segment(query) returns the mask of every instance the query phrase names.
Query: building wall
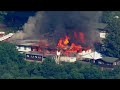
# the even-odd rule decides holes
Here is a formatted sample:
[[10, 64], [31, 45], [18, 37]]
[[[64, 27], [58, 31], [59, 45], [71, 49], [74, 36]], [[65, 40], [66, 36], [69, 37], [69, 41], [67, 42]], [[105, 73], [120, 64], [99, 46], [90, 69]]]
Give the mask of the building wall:
[[84, 50], [82, 53], [78, 53], [77, 55], [77, 59], [81, 60], [88, 59], [98, 59], [102, 58], [102, 55], [99, 53], [95, 51], [90, 50], [86, 52]]
[[0, 37], [3, 37], [4, 35], [5, 34], [0, 34]]
[[41, 55], [30, 54], [26, 54], [26, 60], [30, 60], [41, 61], [43, 60], [43, 56]]
[[75, 62], [76, 61], [76, 57], [71, 57], [61, 56], [60, 59], [60, 61], [71, 62]]
[[20, 46], [16, 46], [16, 49], [17, 47], [18, 51], [23, 52], [27, 52], [31, 51], [31, 47], [25, 47], [21, 46], [20, 48]]
[[104, 38], [102, 39], [106, 38], [106, 33], [104, 32], [100, 32], [100, 38]]
[[0, 37], [3, 37], [5, 34], [5, 32], [0, 32]]

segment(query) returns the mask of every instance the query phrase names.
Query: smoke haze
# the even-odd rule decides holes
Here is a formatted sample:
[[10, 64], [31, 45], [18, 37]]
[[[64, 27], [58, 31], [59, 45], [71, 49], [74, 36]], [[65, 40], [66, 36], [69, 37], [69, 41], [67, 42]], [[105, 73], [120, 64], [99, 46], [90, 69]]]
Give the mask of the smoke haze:
[[[99, 23], [99, 19], [102, 14], [102, 12], [100, 11], [38, 11], [35, 16], [33, 16], [29, 17], [28, 22], [24, 24], [23, 29], [24, 29], [22, 33], [23, 33], [23, 35], [22, 39], [29, 38], [39, 38], [40, 35], [46, 33], [53, 34], [55, 42], [59, 42], [58, 41], [60, 38], [65, 36], [66, 35], [70, 35], [68, 36], [73, 37], [73, 33], [76, 32], [83, 32], [85, 36], [85, 39], [89, 42], [87, 43], [91, 44], [97, 40], [95, 33], [97, 28], [97, 26]], [[73, 41], [75, 41], [75, 38], [70, 39]], [[18, 36], [17, 37], [18, 39]]]

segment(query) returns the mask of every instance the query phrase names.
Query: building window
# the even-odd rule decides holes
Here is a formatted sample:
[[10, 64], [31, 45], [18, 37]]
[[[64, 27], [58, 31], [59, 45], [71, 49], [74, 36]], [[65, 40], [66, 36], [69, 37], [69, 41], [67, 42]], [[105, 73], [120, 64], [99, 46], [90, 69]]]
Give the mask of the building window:
[[32, 55], [31, 58], [34, 58], [34, 55]]
[[99, 61], [98, 64], [102, 64], [103, 63]]
[[34, 57], [37, 58], [37, 56]]
[[114, 62], [113, 65], [116, 65], [116, 62]]
[[20, 49], [20, 46], [17, 46], [17, 49]]
[[109, 65], [111, 64], [106, 64]]
[[29, 55], [25, 55], [28, 57], [29, 57]]

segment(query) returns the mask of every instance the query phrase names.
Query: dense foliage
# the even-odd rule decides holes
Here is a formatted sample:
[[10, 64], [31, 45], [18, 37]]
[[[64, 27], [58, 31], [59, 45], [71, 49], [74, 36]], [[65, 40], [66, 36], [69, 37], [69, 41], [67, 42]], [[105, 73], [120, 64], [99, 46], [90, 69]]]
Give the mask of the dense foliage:
[[94, 66], [96, 65], [88, 64], [84, 64], [79, 62], [71, 63], [65, 63], [65, 62], [59, 65], [55, 63], [55, 61], [51, 59], [45, 59], [43, 63], [31, 62], [26, 61], [23, 59], [24, 55], [23, 55], [18, 52], [13, 44], [5, 43], [1, 42], [0, 45], [0, 79], [101, 79], [120, 78], [120, 67], [117, 67], [114, 71], [108, 70], [101, 71], [100, 67]]
[[120, 11], [106, 11], [102, 13], [104, 14], [103, 15], [102, 20], [103, 22], [108, 24], [106, 28], [107, 29], [105, 29], [108, 34], [106, 39], [104, 40], [104, 44], [106, 49], [107, 50], [103, 53], [109, 56], [117, 57], [120, 58], [120, 17], [119, 19], [120, 15]]
[[0, 11], [0, 23], [4, 23], [5, 17], [7, 14], [7, 12], [5, 11]]

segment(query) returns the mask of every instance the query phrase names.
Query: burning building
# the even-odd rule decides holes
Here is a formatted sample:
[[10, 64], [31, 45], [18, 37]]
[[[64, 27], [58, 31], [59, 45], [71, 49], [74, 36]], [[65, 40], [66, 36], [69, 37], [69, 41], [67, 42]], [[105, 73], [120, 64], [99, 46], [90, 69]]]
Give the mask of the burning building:
[[[94, 42], [95, 43], [99, 42], [99, 38], [100, 38], [98, 34], [97, 28], [101, 27], [104, 28], [104, 25], [101, 26], [99, 22], [100, 21], [100, 17], [102, 13], [101, 11], [42, 11], [38, 11], [35, 16], [31, 16], [28, 20], [28, 21], [23, 27], [24, 30], [13, 35], [9, 42], [16, 43], [17, 45], [17, 49], [22, 52], [36, 51], [43, 54], [43, 56], [56, 55], [57, 55], [57, 51], [61, 50], [59, 60], [63, 60], [64, 61], [66, 57], [67, 59], [65, 60], [73, 62], [79, 59], [88, 57], [91, 58], [88, 56], [84, 56], [88, 54], [91, 55], [94, 55], [91, 53], [95, 52], [94, 46]], [[68, 58], [71, 57], [72, 57], [72, 59]], [[100, 54], [99, 57], [101, 58]], [[92, 58], [94, 56], [90, 57]], [[99, 53], [94, 53], [97, 54]], [[74, 61], [73, 59], [74, 57]]]

